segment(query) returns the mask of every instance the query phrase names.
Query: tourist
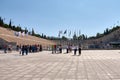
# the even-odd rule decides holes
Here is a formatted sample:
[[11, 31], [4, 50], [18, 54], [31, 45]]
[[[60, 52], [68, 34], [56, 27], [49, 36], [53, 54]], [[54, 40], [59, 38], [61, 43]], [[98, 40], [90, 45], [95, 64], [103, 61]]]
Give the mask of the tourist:
[[19, 45], [16, 46], [16, 51], [19, 51]]
[[4, 45], [4, 53], [7, 53], [7, 45]]
[[78, 51], [79, 49], [79, 57], [81, 54], [81, 48], [80, 45]]
[[24, 55], [25, 47], [23, 44], [22, 49], [22, 57]]
[[52, 45], [52, 55], [54, 52], [54, 45]]
[[77, 46], [74, 46], [74, 55], [76, 55], [77, 50]]
[[59, 49], [60, 53], [62, 53], [62, 46], [60, 44]]
[[68, 53], [69, 52], [68, 45], [66, 47], [66, 53]]
[[56, 54], [57, 48], [57, 47], [58, 46], [54, 45], [54, 50]]
[[8, 45], [8, 52], [10, 53], [12, 50], [12, 45]]
[[70, 45], [70, 52], [72, 52], [72, 45]]
[[29, 53], [33, 52], [32, 51], [32, 47], [33, 46], [29, 45]]
[[26, 53], [27, 56], [28, 54], [28, 44], [27, 46], [26, 44], [24, 49]]
[[39, 51], [42, 51], [42, 45], [40, 45]]
[[23, 53], [22, 52], [22, 46], [20, 44], [19, 49], [19, 54]]

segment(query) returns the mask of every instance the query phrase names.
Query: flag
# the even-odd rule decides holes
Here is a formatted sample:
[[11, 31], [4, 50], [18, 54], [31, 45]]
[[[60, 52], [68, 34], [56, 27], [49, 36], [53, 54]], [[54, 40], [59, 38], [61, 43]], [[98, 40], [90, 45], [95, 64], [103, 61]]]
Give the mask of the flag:
[[79, 29], [79, 37], [81, 35], [81, 31]]
[[65, 30], [64, 33], [65, 35], [67, 32], [67, 30]]
[[71, 35], [71, 31], [70, 31], [68, 36], [70, 37]]
[[62, 31], [63, 30], [59, 31], [58, 36], [59, 38], [62, 33]]

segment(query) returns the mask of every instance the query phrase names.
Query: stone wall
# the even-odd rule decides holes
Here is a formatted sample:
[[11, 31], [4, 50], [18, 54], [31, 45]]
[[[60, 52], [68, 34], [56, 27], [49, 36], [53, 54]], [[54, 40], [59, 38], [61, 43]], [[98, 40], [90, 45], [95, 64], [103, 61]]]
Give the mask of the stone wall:
[[3, 49], [5, 44], [6, 45], [8, 45], [6, 46], [11, 45], [14, 50], [16, 47], [16, 43], [14, 42], [8, 42], [1, 38], [0, 39], [0, 49]]

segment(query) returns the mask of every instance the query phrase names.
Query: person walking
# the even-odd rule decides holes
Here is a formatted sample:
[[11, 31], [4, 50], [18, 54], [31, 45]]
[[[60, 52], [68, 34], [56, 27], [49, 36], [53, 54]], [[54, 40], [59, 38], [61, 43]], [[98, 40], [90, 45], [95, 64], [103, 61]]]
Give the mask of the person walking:
[[66, 49], [66, 53], [69, 53], [69, 49], [67, 44]]
[[24, 54], [25, 50], [25, 46], [23, 44], [22, 49], [22, 57]]
[[28, 54], [28, 45], [25, 45], [25, 50], [27, 56]]
[[56, 54], [57, 51], [57, 45], [54, 45], [54, 50]]
[[78, 51], [79, 49], [79, 57], [81, 54], [81, 48], [80, 45]]
[[74, 55], [76, 55], [77, 50], [77, 46], [74, 46]]
[[51, 45], [52, 50], [52, 54], [54, 54], [54, 45]]
[[40, 45], [40, 48], [39, 50], [41, 53], [42, 49], [42, 45]]
[[5, 43], [4, 48], [4, 53], [7, 53], [7, 45]]
[[62, 53], [62, 46], [60, 44], [59, 49], [60, 53]]
[[22, 52], [22, 46], [20, 44], [19, 49], [19, 54], [23, 53]]

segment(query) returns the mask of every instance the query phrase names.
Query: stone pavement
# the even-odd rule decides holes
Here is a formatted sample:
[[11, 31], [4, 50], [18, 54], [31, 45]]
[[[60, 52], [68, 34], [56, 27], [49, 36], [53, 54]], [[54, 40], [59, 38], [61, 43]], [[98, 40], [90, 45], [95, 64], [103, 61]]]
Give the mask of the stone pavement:
[[0, 53], [0, 80], [120, 80], [120, 50], [86, 50], [82, 51], [82, 56], [73, 56], [73, 53], [65, 54], [51, 54], [51, 52], [49, 51], [45, 51], [37, 53], [32, 53], [26, 56], [22, 56], [17, 53], [19, 52], [14, 52], [6, 54]]

